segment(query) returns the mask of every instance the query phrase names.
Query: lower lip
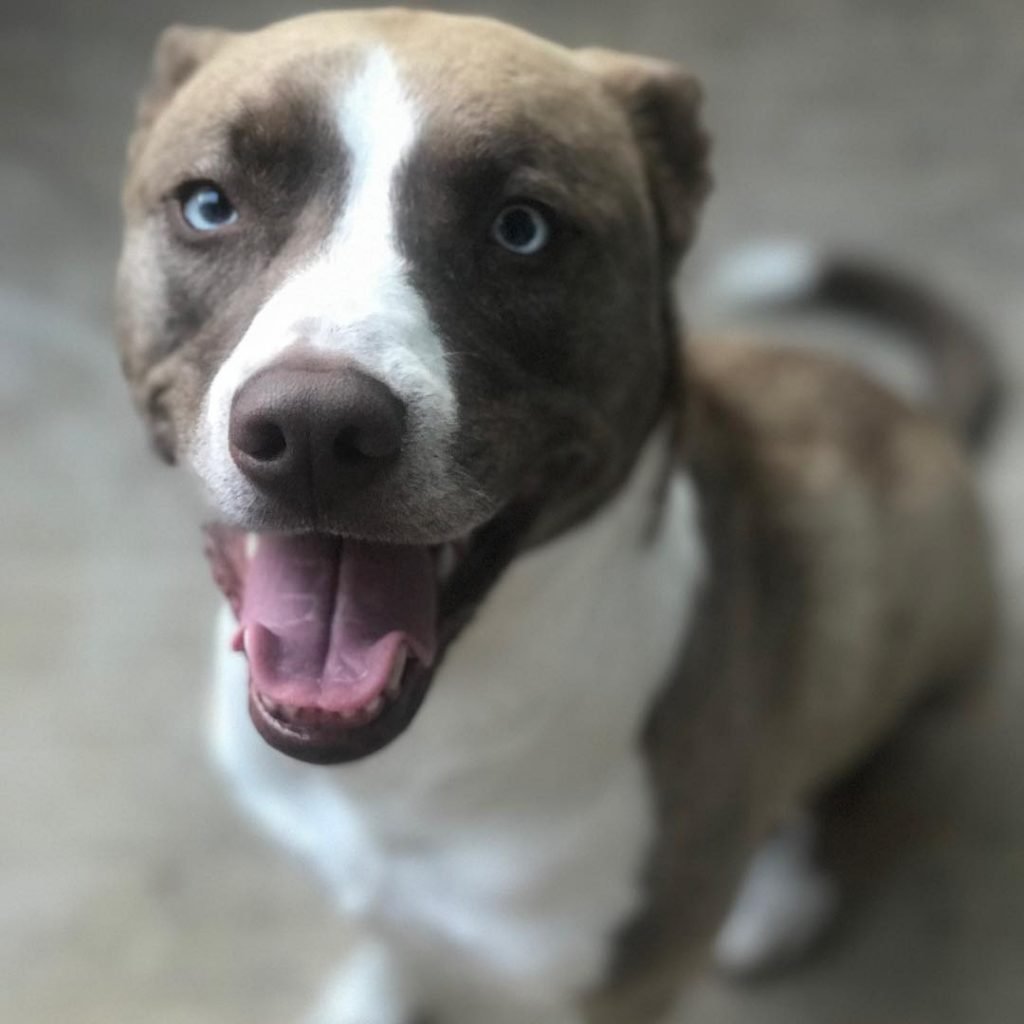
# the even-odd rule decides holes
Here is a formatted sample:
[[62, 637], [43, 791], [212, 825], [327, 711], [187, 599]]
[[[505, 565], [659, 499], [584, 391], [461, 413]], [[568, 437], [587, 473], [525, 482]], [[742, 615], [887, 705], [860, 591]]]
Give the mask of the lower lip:
[[337, 742], [346, 742], [381, 718], [385, 710], [385, 704], [382, 700], [369, 707], [345, 716], [325, 712], [317, 708], [303, 708], [290, 710], [288, 718], [279, 715], [260, 693], [250, 690], [250, 706], [262, 723], [276, 734], [286, 738], [291, 743], [309, 744], [320, 746]]
[[290, 706], [274, 700], [250, 686], [250, 698], [265, 721], [272, 724], [278, 729], [299, 739], [312, 735], [326, 738], [333, 734], [343, 736], [374, 721], [394, 702], [400, 697], [409, 661], [408, 651], [403, 644], [399, 649], [389, 680], [384, 690], [362, 707], [348, 712], [333, 712], [314, 705], [304, 706]]
[[258, 692], [253, 695], [261, 711], [278, 724], [282, 729], [299, 734], [309, 731], [324, 733], [333, 731], [340, 732], [368, 724], [382, 712], [385, 706], [385, 697], [379, 696], [365, 707], [346, 714], [326, 711], [317, 707], [306, 707], [292, 708], [284, 715], [284, 707], [266, 698]]
[[249, 692], [249, 713], [254, 726], [264, 741], [275, 750], [301, 761], [321, 765], [338, 764], [358, 760], [376, 752], [397, 739], [414, 718], [426, 695], [431, 677], [429, 670], [411, 661], [402, 680], [399, 693], [385, 700], [381, 710], [362, 724], [341, 722], [322, 725], [312, 718], [308, 723], [286, 721], [271, 713], [250, 683]]

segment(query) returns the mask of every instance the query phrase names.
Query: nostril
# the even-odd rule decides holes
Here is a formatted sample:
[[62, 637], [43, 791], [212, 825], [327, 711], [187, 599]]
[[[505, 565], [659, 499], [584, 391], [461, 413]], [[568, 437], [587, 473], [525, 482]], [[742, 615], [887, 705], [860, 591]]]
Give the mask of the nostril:
[[332, 446], [333, 455], [337, 462], [344, 464], [353, 464], [390, 459], [398, 455], [401, 445], [400, 423], [396, 424], [385, 418], [384, 422], [377, 424], [370, 422], [343, 426], [335, 435]]
[[359, 431], [355, 428], [343, 429], [337, 434], [333, 443], [333, 454], [336, 460], [343, 463], [360, 462], [373, 457], [371, 453], [365, 451], [360, 444]]
[[279, 459], [287, 450], [287, 443], [284, 431], [274, 422], [267, 420], [249, 422], [236, 441], [236, 446], [247, 455], [260, 462], [270, 462]]

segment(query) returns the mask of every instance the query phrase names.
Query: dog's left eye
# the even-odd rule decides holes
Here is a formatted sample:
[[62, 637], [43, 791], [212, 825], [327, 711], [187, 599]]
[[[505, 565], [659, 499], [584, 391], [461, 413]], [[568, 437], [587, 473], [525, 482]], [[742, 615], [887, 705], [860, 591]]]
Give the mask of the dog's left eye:
[[532, 255], [543, 249], [550, 240], [551, 230], [548, 220], [540, 210], [531, 205], [520, 203], [507, 206], [499, 214], [492, 227], [492, 236], [502, 247], [518, 255]]
[[202, 182], [188, 187], [180, 197], [182, 216], [189, 226], [198, 232], [212, 232], [234, 223], [238, 220], [238, 213], [223, 191], [212, 183]]

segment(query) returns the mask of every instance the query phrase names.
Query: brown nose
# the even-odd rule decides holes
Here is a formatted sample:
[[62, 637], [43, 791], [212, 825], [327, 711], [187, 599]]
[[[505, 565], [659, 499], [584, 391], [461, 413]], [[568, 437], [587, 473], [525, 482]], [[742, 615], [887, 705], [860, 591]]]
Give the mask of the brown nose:
[[254, 374], [235, 394], [229, 420], [229, 448], [237, 467], [260, 489], [314, 500], [365, 484], [394, 462], [400, 453], [404, 434], [405, 406], [383, 383], [352, 367], [317, 368], [280, 364]]

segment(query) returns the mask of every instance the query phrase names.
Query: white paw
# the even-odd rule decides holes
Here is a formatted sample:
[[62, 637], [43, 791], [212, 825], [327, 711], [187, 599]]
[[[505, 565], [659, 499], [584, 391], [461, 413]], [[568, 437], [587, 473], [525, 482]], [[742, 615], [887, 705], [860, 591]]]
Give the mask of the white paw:
[[419, 1018], [412, 1006], [407, 985], [392, 955], [385, 946], [375, 943], [366, 943], [356, 948], [330, 982], [316, 1007], [303, 1024], [415, 1024]]
[[808, 818], [802, 818], [781, 828], [757, 851], [748, 868], [729, 915], [719, 932], [714, 951], [716, 964], [732, 976], [750, 976], [783, 966], [807, 952], [832, 919], [838, 903], [838, 891], [834, 882], [814, 863], [814, 827]]

